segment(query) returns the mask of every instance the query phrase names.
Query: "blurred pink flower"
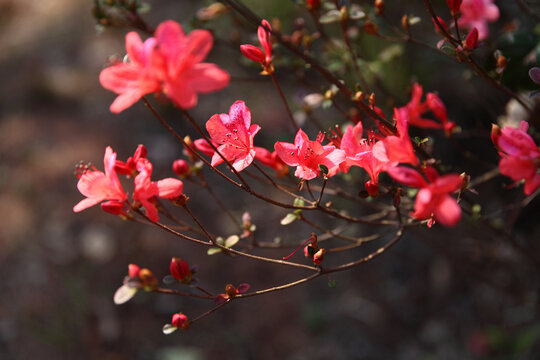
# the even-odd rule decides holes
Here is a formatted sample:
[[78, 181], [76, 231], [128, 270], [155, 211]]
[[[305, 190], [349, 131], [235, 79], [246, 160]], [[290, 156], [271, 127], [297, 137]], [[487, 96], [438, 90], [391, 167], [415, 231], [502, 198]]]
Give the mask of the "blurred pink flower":
[[527, 122], [521, 121], [519, 128], [505, 127], [501, 130], [498, 126], [493, 125], [492, 132], [492, 138], [493, 142], [498, 149], [501, 156], [499, 167], [502, 174], [511, 178], [517, 182], [525, 179], [524, 193], [528, 195], [532, 194], [540, 185], [540, 175], [538, 171], [540, 167], [540, 150], [532, 138], [527, 132], [529, 126]]
[[84, 168], [79, 176], [79, 180], [77, 186], [78, 190], [87, 198], [80, 201], [73, 209], [74, 212], [79, 212], [87, 208], [95, 205], [103, 201], [108, 200], [108, 205], [115, 204], [122, 204], [128, 198], [123, 190], [115, 170], [116, 155], [110, 146], [105, 150], [104, 163], [105, 173], [92, 168]]
[[132, 105], [143, 96], [150, 93], [162, 91], [166, 95], [178, 106], [185, 109], [195, 107], [198, 99], [197, 94], [211, 92], [222, 89], [228, 85], [230, 78], [228, 73], [214, 64], [202, 62], [206, 57], [212, 46], [213, 38], [209, 31], [203, 30], [195, 30], [189, 34], [185, 34], [180, 24], [170, 20], [162, 23], [158, 26], [154, 37], [149, 38], [143, 43], [137, 33], [131, 32], [126, 35], [126, 48], [129, 58], [129, 62], [118, 63], [103, 70], [100, 75], [100, 81], [103, 87], [119, 94], [109, 109], [115, 113], [119, 113]]
[[493, 2], [493, 0], [463, 0], [460, 8], [461, 16], [458, 21], [458, 25], [470, 29], [477, 28], [478, 32], [478, 40], [486, 39], [489, 33], [488, 22], [495, 22], [499, 17], [499, 9]]
[[332, 145], [322, 146], [324, 135], [319, 133], [316, 141], [310, 141], [307, 135], [300, 129], [295, 136], [295, 143], [275, 142], [275, 148], [276, 152], [283, 162], [290, 166], [297, 166], [295, 173], [296, 176], [305, 180], [310, 180], [320, 175], [320, 169], [319, 165], [324, 165], [328, 170], [328, 177], [335, 175], [339, 169], [339, 164], [345, 161], [346, 155], [344, 151], [339, 149]]
[[[230, 107], [229, 114], [215, 114], [206, 122], [206, 127], [212, 141], [218, 144], [217, 148], [222, 155], [230, 162], [237, 171], [241, 171], [251, 164], [255, 156], [256, 152], [253, 145], [253, 139], [256, 133], [260, 130], [260, 126], [255, 124], [251, 125], [251, 117], [250, 110], [246, 107], [244, 102], [239, 100]], [[212, 159], [212, 166], [216, 166], [224, 161], [218, 153], [214, 153]]]

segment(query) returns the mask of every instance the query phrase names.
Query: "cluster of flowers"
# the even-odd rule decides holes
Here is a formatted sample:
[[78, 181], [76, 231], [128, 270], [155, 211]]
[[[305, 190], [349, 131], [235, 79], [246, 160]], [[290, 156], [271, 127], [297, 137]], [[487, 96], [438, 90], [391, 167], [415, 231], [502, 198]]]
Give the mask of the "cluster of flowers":
[[[116, 155], [110, 146], [106, 148], [104, 159], [105, 174], [92, 166], [79, 165], [77, 176], [79, 180], [77, 186], [79, 190], [86, 197], [73, 207], [75, 213], [102, 202], [101, 206], [104, 211], [114, 214], [125, 216], [130, 208], [144, 207], [147, 218], [156, 223], [159, 219], [156, 203], [157, 197], [175, 200], [183, 193], [183, 182], [173, 178], [168, 178], [157, 181], [151, 181], [153, 165], [146, 157], [147, 151], [143, 145], [139, 145], [133, 156], [128, 158], [126, 162], [116, 160]], [[133, 179], [134, 187], [131, 203], [128, 197], [121, 184], [117, 174], [121, 174]]]
[[[469, 29], [469, 32], [465, 39], [463, 49], [468, 50], [472, 50], [477, 46], [478, 42], [487, 38], [489, 34], [488, 22], [493, 22], [499, 19], [499, 10], [492, 0], [446, 0], [453, 19], [452, 25], [457, 21], [458, 26]], [[448, 27], [445, 21], [438, 16], [437, 19], [444, 31], [448, 33]], [[438, 24], [435, 23], [436, 30], [441, 31]], [[444, 40], [438, 44], [439, 48], [444, 42]]]

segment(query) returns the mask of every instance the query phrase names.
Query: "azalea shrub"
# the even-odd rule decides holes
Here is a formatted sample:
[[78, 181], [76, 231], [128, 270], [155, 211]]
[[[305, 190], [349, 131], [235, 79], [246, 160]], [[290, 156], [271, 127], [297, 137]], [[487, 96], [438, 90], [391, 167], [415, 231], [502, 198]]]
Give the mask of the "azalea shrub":
[[[490, 184], [506, 195], [509, 208], [523, 210], [540, 192], [540, 150], [538, 146], [538, 99], [533, 91], [540, 84], [540, 69], [535, 66], [540, 49], [532, 40], [527, 59], [511, 71], [521, 71], [527, 85], [520, 89], [505, 74], [512, 60], [496, 47], [497, 38], [512, 36], [510, 26], [497, 26], [505, 14], [494, 0], [417, 1], [415, 16], [387, 1], [295, 1], [296, 21], [293, 27], [278, 18], [265, 18], [238, 0], [223, 0], [200, 8], [189, 25], [166, 18], [155, 27], [144, 20], [143, 7], [138, 1], [95, 1], [94, 15], [100, 27], [125, 27], [125, 60], [108, 63], [98, 77], [102, 87], [118, 95], [110, 106], [111, 113], [120, 113], [140, 102], [147, 108], [147, 118], [132, 121], [158, 121], [178, 145], [179, 158], [171, 164], [171, 177], [153, 181], [152, 150], [140, 144], [131, 157], [119, 156], [110, 145], [105, 150], [103, 169], [82, 163], [77, 166], [78, 188], [84, 198], [72, 208], [76, 213], [99, 204], [104, 211], [129, 222], [138, 222], [196, 244], [209, 255], [228, 256], [233, 267], [235, 258], [242, 257], [267, 267], [291, 267], [307, 272], [306, 276], [266, 288], [254, 283], [229, 284], [225, 276], [223, 289], [212, 289], [194, 275], [201, 266], [175, 254], [163, 261], [171, 272], [167, 275], [129, 263], [126, 277], [114, 297], [115, 304], [124, 303], [141, 291], [196, 298], [209, 305], [203, 314], [192, 314], [189, 308], [179, 309], [163, 327], [164, 334], [186, 329], [229, 303], [253, 296], [271, 296], [295, 286], [375, 261], [410, 232], [428, 237], [439, 228], [450, 234], [475, 225], [502, 232], [482, 208], [489, 207], [490, 193], [483, 194], [483, 185]], [[501, 113], [499, 124], [472, 124], [454, 116], [456, 101], [415, 80], [416, 74], [407, 74], [407, 86], [386, 87], [392, 76], [388, 58], [405, 57], [404, 46], [411, 45], [415, 54], [430, 53], [461, 68], [519, 110], [519, 118]], [[237, 76], [227, 68], [231, 61], [273, 87], [278, 118], [271, 120], [280, 126], [273, 126], [243, 98], [257, 89], [257, 81], [241, 87], [232, 105], [211, 107], [212, 116], [204, 120], [193, 115], [201, 98], [226, 92]], [[232, 219], [234, 233], [214, 228], [213, 220], [192, 209], [199, 200], [190, 193], [198, 186], [211, 195], [222, 216]], [[492, 160], [482, 161], [482, 170], [477, 169], [475, 151], [462, 147], [478, 140], [487, 138]], [[236, 56], [223, 63], [206, 62], [216, 42], [232, 47]], [[527, 254], [527, 246], [511, 236], [513, 223], [508, 222], [506, 242], [512, 250], [538, 262], [536, 255]], [[278, 235], [258, 232], [257, 222], [272, 222], [265, 230], [286, 228], [287, 238], [268, 240]], [[263, 210], [231, 206], [229, 199], [244, 197]], [[375, 55], [365, 47], [385, 43], [390, 48]], [[416, 33], [415, 28], [420, 22], [429, 24], [430, 33]], [[366, 254], [359, 251], [369, 242], [378, 242], [377, 248]], [[184, 120], [182, 127], [174, 125], [170, 108]], [[525, 2], [521, 3], [525, 15], [535, 17]], [[232, 22], [234, 37], [222, 30]], [[457, 87], [467, 87], [465, 80], [456, 78]], [[280, 213], [279, 221], [263, 214]], [[233, 191], [219, 192], [224, 185]], [[260, 250], [273, 248], [271, 255]], [[291, 78], [302, 72], [297, 82]]]

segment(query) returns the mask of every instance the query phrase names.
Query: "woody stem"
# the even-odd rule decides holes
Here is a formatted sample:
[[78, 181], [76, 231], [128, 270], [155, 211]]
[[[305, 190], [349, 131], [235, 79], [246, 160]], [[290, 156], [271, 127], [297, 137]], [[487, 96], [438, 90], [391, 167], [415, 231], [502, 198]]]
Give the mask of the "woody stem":
[[299, 130], [299, 128], [294, 119], [294, 118], [287, 101], [283, 93], [281, 88], [276, 79], [274, 70], [273, 72], [272, 70], [269, 74], [275, 87], [278, 92], [287, 112], [290, 122], [296, 134]]

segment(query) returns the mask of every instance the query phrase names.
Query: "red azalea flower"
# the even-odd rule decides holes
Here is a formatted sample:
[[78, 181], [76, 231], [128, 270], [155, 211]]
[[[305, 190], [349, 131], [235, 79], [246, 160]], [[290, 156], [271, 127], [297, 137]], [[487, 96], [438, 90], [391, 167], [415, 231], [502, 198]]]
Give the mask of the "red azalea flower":
[[133, 177], [137, 175], [136, 165], [138, 161], [142, 158], [146, 158], [147, 154], [147, 150], [144, 145], [140, 144], [137, 148], [133, 156], [128, 158], [127, 162], [116, 160], [115, 169], [119, 174], [127, 175], [129, 177]]
[[477, 28], [478, 32], [478, 40], [486, 39], [489, 33], [488, 22], [495, 22], [499, 17], [499, 9], [493, 2], [493, 0], [463, 0], [460, 8], [461, 16], [458, 21], [458, 25], [470, 29]]
[[498, 149], [501, 156], [499, 167], [502, 174], [511, 178], [517, 182], [525, 179], [524, 193], [528, 195], [532, 194], [540, 185], [540, 175], [538, 171], [540, 167], [540, 150], [532, 138], [527, 132], [529, 126], [527, 122], [521, 121], [519, 128], [505, 127], [501, 130], [498, 126], [493, 125], [492, 132], [492, 138], [493, 142]]
[[320, 175], [320, 170], [319, 165], [325, 165], [328, 169], [328, 177], [335, 175], [339, 169], [339, 165], [345, 160], [346, 156], [344, 151], [339, 149], [332, 145], [321, 145], [325, 135], [319, 133], [316, 141], [310, 141], [307, 135], [300, 129], [296, 135], [294, 144], [282, 142], [275, 142], [275, 151], [284, 163], [290, 166], [297, 166], [295, 173], [296, 176], [305, 180], [310, 180]]
[[110, 146], [106, 148], [104, 160], [105, 173], [98, 171], [94, 168], [90, 168], [86, 167], [80, 171], [83, 173], [78, 174], [79, 180], [77, 186], [78, 190], [87, 198], [80, 201], [73, 209], [74, 212], [79, 212], [87, 208], [95, 205], [103, 201], [109, 200], [103, 209], [107, 211], [109, 205], [115, 204], [123, 208], [123, 203], [128, 198], [121, 185], [115, 170], [116, 155]]
[[[207, 121], [206, 126], [208, 132], [211, 138], [217, 145], [219, 151], [228, 161], [232, 162], [233, 167], [239, 172], [249, 166], [253, 160], [256, 152], [253, 145], [253, 139], [256, 133], [260, 130], [260, 126], [255, 124], [251, 125], [251, 113], [243, 101], [237, 101], [230, 107], [229, 114], [215, 114]], [[224, 161], [218, 153], [213, 153], [212, 162], [212, 166], [216, 166]]]
[[363, 127], [361, 122], [358, 122], [353, 128], [350, 124], [348, 127], [340, 142], [340, 149], [345, 151], [346, 155], [346, 160], [340, 164], [340, 170], [346, 174], [351, 166], [358, 166], [367, 171], [371, 179], [366, 184], [366, 188], [370, 195], [375, 196], [378, 192], [378, 176], [380, 172], [384, 170], [387, 162], [377, 159], [373, 154], [373, 147], [376, 143], [374, 139], [369, 140], [365, 138], [362, 138]]
[[389, 167], [387, 171], [391, 177], [405, 185], [420, 189], [416, 197], [415, 204], [415, 210], [412, 216], [417, 219], [428, 219], [432, 217], [445, 226], [455, 226], [461, 217], [461, 209], [454, 198], [450, 194], [461, 188], [463, 181], [461, 176], [456, 174], [451, 174], [439, 176], [433, 168], [426, 167], [425, 172], [429, 180], [429, 184], [419, 172], [411, 168], [400, 166], [396, 167]]
[[394, 117], [396, 121], [396, 126], [398, 134], [397, 136], [388, 136], [374, 144], [372, 151], [373, 155], [378, 161], [387, 162], [408, 163], [414, 166], [417, 166], [419, 162], [415, 154], [408, 132], [408, 125], [407, 121], [408, 117], [408, 110], [404, 107], [398, 109], [394, 108]]
[[163, 91], [177, 106], [186, 109], [194, 107], [197, 103], [197, 94], [211, 92], [222, 89], [228, 85], [230, 78], [228, 73], [214, 64], [202, 62], [206, 57], [212, 46], [213, 38], [209, 31], [203, 30], [195, 30], [186, 36], [182, 28], [178, 23], [169, 20], [162, 23], [158, 26], [154, 37], [149, 38], [143, 43], [137, 33], [131, 32], [126, 35], [126, 48], [130, 61], [113, 65], [103, 70], [100, 75], [100, 82], [105, 88], [114, 92], [119, 95], [110, 107], [111, 112], [119, 113], [132, 105], [143, 96], [150, 93]]
[[273, 30], [268, 22], [268, 21], [263, 19], [261, 22], [261, 26], [258, 27], [258, 37], [259, 41], [263, 48], [262, 50], [255, 46], [248, 44], [241, 45], [240, 49], [243, 55], [248, 58], [261, 64], [267, 73], [271, 73], [273, 71], [272, 64], [272, 45], [270, 37], [270, 33], [265, 29]]
[[[444, 129], [447, 134], [450, 134], [455, 125], [453, 122], [448, 121], [448, 118], [445, 106], [441, 99], [436, 94], [429, 92], [426, 96], [426, 101], [422, 103], [421, 100], [423, 92], [422, 86], [416, 83], [413, 86], [411, 101], [404, 107], [407, 111], [408, 118], [407, 123], [411, 125], [423, 128]], [[421, 118], [427, 111], [431, 111], [439, 121], [439, 122], [429, 119]]]
[[183, 184], [180, 180], [172, 178], [168, 178], [155, 182], [151, 180], [152, 170], [153, 168], [151, 163], [145, 158], [138, 160], [137, 167], [138, 174], [135, 178], [135, 187], [133, 195], [133, 200], [139, 202], [145, 209], [146, 214], [151, 221], [157, 222], [159, 219], [157, 209], [154, 203], [154, 197], [158, 196], [162, 198], [172, 199], [181, 195], [183, 191]]

